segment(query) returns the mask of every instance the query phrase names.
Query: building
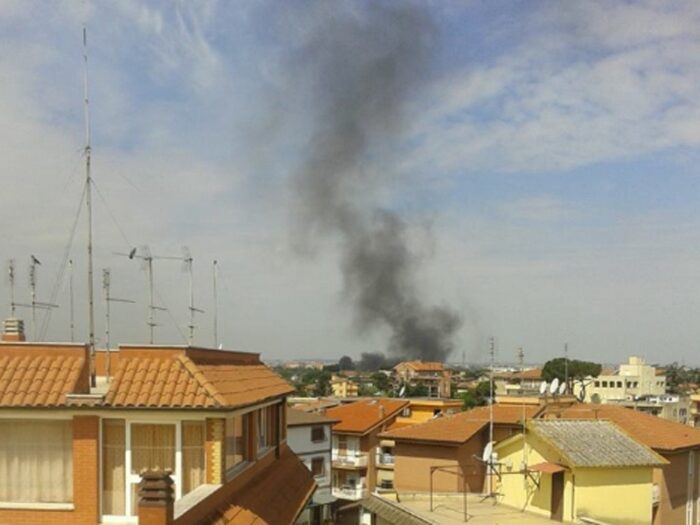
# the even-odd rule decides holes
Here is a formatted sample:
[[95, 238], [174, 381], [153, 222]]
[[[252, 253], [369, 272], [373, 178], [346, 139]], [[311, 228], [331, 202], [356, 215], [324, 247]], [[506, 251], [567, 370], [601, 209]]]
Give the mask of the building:
[[[493, 373], [494, 383], [494, 393], [501, 396], [522, 395], [538, 395], [542, 377], [542, 368], [532, 368], [515, 371], [497, 371]], [[490, 379], [486, 378], [487, 382]]]
[[412, 387], [412, 388], [421, 387], [425, 388], [427, 397], [440, 398], [451, 398], [451, 372], [444, 367], [442, 363], [434, 362], [417, 361], [409, 361], [400, 363], [394, 367], [393, 372], [394, 380], [397, 385]]
[[334, 397], [341, 398], [357, 397], [359, 394], [359, 385], [347, 377], [333, 375], [331, 379], [330, 384], [332, 390], [332, 394]]
[[[381, 484], [383, 470], [378, 471], [377, 452], [380, 442], [378, 435], [392, 424], [402, 409], [408, 405], [408, 401], [396, 399], [374, 399], [359, 401], [326, 410], [326, 416], [340, 421], [333, 425], [332, 460], [332, 494], [342, 500], [357, 502], [374, 490], [378, 483]], [[353, 512], [359, 512], [359, 504]]]
[[451, 415], [462, 411], [462, 401], [458, 399], [420, 398], [408, 398], [409, 405], [403, 408], [396, 420], [397, 425], [408, 425], [421, 423], [433, 418], [445, 415]]
[[689, 399], [690, 408], [689, 409], [689, 424], [695, 427], [700, 427], [700, 394], [695, 394], [691, 395]]
[[598, 419], [612, 421], [631, 437], [649, 447], [664, 458], [668, 463], [653, 470], [654, 492], [657, 496], [654, 508], [653, 525], [695, 525], [700, 516], [700, 468], [700, 430], [677, 423], [615, 405], [598, 405], [576, 404], [562, 410], [551, 411], [547, 409], [539, 415], [544, 418], [556, 417], [568, 419]]
[[[483, 488], [485, 467], [473, 458], [481, 456], [485, 446], [489, 442], [491, 407], [480, 407], [472, 410], [429, 420], [423, 423], [399, 428], [391, 428], [380, 435], [382, 447], [392, 444], [393, 488], [400, 493], [428, 493], [432, 488], [437, 492], [481, 492]], [[493, 440], [498, 442], [522, 431], [524, 420], [532, 417], [541, 410], [541, 406], [513, 406], [493, 405]]]
[[290, 448], [304, 463], [311, 472], [317, 485], [313, 497], [297, 521], [297, 525], [320, 525], [328, 520], [332, 520], [332, 505], [336, 499], [331, 493], [331, 481], [332, 463], [331, 459], [332, 425], [339, 421], [320, 415], [287, 408], [287, 441]]
[[[628, 363], [620, 365], [618, 371], [604, 370], [598, 377], [587, 379], [583, 397], [585, 402], [604, 403], [611, 401], [622, 400], [633, 401], [644, 396], [661, 396], [666, 393], [666, 379], [661, 370], [657, 372], [656, 368], [647, 364], [643, 358], [634, 356], [629, 358]], [[581, 387], [578, 381], [574, 386], [575, 394], [579, 395]]]
[[668, 464], [665, 459], [649, 448], [635, 440], [609, 421], [575, 420], [532, 420], [527, 423], [526, 431], [495, 445], [496, 462], [491, 475], [498, 500], [506, 505], [545, 516], [557, 521], [599, 523], [619, 525], [652, 523], [654, 507], [653, 496], [653, 469]]
[[[293, 524], [316, 488], [312, 476], [287, 445], [285, 399], [294, 389], [260, 361], [258, 354], [179, 346], [124, 346], [109, 355], [110, 379], [106, 378], [108, 356], [100, 351], [93, 360], [85, 344], [25, 343], [21, 321], [9, 320], [0, 347], [0, 511], [0, 524], [92, 525], [109, 522], [150, 524], [205, 525], [216, 523], [248, 523], [242, 515], [255, 517], [260, 523]], [[157, 486], [156, 505], [144, 509], [136, 500], [143, 473], [153, 476], [141, 488]], [[96, 372], [96, 386], [90, 386], [93, 367]], [[171, 471], [169, 479], [162, 471]]]
[[632, 400], [608, 400], [608, 404], [615, 404], [629, 408], [665, 419], [687, 425], [693, 426], [693, 420], [690, 413], [691, 405], [691, 398], [672, 394], [664, 394], [655, 396], [641, 396]]

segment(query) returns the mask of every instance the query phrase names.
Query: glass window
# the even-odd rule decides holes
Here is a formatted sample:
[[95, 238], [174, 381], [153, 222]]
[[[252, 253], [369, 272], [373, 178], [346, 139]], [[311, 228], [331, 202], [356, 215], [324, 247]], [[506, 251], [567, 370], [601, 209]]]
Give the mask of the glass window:
[[325, 430], [323, 426], [314, 426], [311, 430], [311, 438], [312, 442], [321, 442], [325, 440], [326, 439], [325, 434]]
[[261, 409], [257, 411], [257, 448], [258, 452], [260, 452], [267, 448], [268, 434], [268, 420], [265, 413], [265, 409]]
[[188, 493], [192, 490], [205, 483], [205, 453], [204, 449], [205, 435], [205, 427], [204, 422], [194, 421], [182, 421], [182, 465], [183, 469], [182, 478], [182, 494], [184, 495]]
[[622, 388], [622, 383], [621, 381], [617, 381], [617, 388]]
[[607, 388], [608, 386], [608, 382], [606, 381], [602, 381], [602, 386], [603, 388]]
[[103, 474], [103, 513], [107, 515], [125, 515], [125, 421], [118, 419], [103, 419], [102, 442]]
[[0, 425], [0, 501], [22, 503], [64, 503], [73, 501], [72, 436], [72, 421], [35, 421], [1, 420]]
[[132, 474], [139, 474], [144, 470], [166, 469], [175, 470], [175, 425], [142, 424], [131, 424]]
[[311, 465], [312, 466], [311, 471], [314, 477], [321, 477], [325, 475], [325, 462], [323, 457], [316, 457], [312, 458]]
[[247, 444], [247, 438], [248, 434], [247, 430], [248, 420], [248, 415], [244, 416], [238, 416], [227, 418], [226, 423], [226, 433], [225, 446], [226, 450], [225, 465], [227, 471], [232, 468], [248, 459]]

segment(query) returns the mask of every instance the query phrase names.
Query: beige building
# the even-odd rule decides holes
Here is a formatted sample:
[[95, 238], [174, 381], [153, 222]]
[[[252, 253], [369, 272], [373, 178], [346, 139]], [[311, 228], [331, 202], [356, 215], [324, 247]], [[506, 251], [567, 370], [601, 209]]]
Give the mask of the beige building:
[[424, 386], [427, 390], [427, 396], [433, 398], [451, 398], [451, 372], [438, 362], [426, 362], [418, 360], [399, 363], [393, 368], [395, 382], [408, 387]]
[[[620, 365], [619, 370], [608, 373], [603, 373], [597, 377], [586, 381], [584, 402], [602, 403], [618, 400], [635, 400], [643, 396], [660, 396], [666, 393], [666, 378], [652, 366], [647, 364], [643, 358], [634, 356], [629, 358], [628, 363]], [[575, 386], [575, 394], [580, 395], [581, 385], [577, 382]]]
[[359, 393], [359, 385], [346, 377], [333, 375], [330, 383], [333, 396], [339, 398], [357, 397]]
[[694, 394], [690, 396], [690, 406], [689, 411], [690, 425], [696, 427], [700, 427], [700, 394]]

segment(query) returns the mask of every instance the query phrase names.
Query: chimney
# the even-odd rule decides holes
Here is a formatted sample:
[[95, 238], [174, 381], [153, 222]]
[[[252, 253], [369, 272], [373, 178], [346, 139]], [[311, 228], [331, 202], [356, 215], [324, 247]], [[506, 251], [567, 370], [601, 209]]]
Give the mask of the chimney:
[[379, 406], [379, 413], [380, 419], [384, 419], [385, 415], [385, 408], [381, 403]]
[[23, 320], [11, 317], [4, 320], [4, 330], [2, 336], [2, 341], [11, 342], [21, 342], [26, 341], [24, 330], [24, 322]]
[[173, 481], [170, 475], [172, 473], [168, 470], [146, 470], [141, 473], [141, 480], [139, 484], [138, 515], [138, 525], [172, 525], [174, 521], [174, 508]]

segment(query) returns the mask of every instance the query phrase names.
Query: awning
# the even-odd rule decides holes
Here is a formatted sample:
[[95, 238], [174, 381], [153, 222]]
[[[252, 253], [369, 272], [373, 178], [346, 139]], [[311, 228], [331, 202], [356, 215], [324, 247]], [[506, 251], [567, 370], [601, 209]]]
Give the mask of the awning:
[[338, 499], [330, 493], [315, 493], [313, 496], [312, 505], [324, 505], [332, 503]]
[[561, 465], [554, 463], [547, 462], [543, 462], [535, 465], [529, 466], [526, 470], [543, 473], [552, 474], [565, 471], [567, 468]]

